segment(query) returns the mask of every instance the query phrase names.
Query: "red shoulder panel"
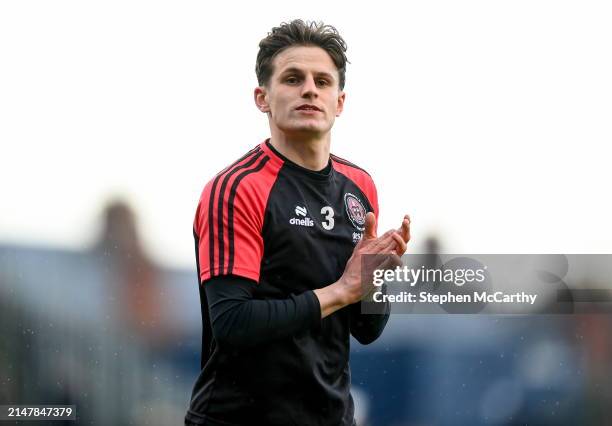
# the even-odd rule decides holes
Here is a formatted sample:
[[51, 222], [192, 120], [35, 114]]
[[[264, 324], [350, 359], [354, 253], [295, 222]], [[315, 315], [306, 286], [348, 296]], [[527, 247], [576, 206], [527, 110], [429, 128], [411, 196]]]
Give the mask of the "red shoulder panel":
[[197, 244], [197, 259], [201, 283], [214, 276], [233, 274], [258, 281], [263, 250], [262, 228], [265, 210], [271, 188], [275, 181], [282, 164], [272, 161], [260, 145], [215, 176], [204, 188], [196, 212], [194, 223], [194, 232]]

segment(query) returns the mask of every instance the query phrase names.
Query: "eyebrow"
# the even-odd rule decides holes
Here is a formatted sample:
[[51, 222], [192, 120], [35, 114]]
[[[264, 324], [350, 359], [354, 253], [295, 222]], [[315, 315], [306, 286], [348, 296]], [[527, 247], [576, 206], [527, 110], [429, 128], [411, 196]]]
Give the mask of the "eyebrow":
[[[304, 70], [295, 67], [291, 67], [284, 70], [283, 71], [280, 75], [284, 75], [293, 73], [300, 74], [304, 74]], [[335, 77], [331, 74], [327, 72], [321, 71], [315, 71], [314, 74], [321, 77], [325, 77], [330, 79], [335, 81]]]

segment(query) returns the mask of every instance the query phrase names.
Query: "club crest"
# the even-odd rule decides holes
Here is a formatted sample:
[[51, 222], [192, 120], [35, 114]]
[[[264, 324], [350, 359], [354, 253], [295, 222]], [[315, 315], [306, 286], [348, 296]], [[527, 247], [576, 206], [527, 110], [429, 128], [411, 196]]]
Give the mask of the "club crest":
[[346, 210], [348, 217], [351, 222], [358, 230], [363, 231], [365, 223], [366, 211], [364, 206], [360, 200], [354, 195], [350, 193], [346, 193], [344, 196], [344, 201]]

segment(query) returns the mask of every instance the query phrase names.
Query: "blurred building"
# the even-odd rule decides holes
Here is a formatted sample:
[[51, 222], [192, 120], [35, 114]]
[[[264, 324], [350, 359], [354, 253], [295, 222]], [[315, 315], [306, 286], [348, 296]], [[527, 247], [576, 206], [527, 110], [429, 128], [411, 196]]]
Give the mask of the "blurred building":
[[160, 269], [148, 259], [139, 242], [134, 215], [128, 206], [117, 201], [105, 208], [103, 232], [95, 247], [84, 253], [28, 247], [0, 246], [0, 321], [7, 337], [0, 344], [0, 403], [55, 403], [76, 404], [78, 417], [83, 424], [119, 425], [127, 424], [171, 425], [182, 419], [199, 362], [199, 346], [200, 311], [194, 271]]

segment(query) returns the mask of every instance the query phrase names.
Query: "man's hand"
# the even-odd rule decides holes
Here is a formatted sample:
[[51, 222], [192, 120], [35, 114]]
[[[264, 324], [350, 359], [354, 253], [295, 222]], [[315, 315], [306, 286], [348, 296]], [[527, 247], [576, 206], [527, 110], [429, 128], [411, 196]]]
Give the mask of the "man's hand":
[[378, 238], [376, 234], [376, 219], [374, 214], [370, 212], [366, 215], [364, 235], [356, 246], [346, 265], [344, 273], [338, 281], [326, 287], [314, 291], [319, 300], [322, 318], [347, 305], [355, 303], [365, 298], [373, 289], [373, 283], [362, 283], [362, 255], [383, 255], [385, 256], [369, 256], [365, 266], [367, 270], [363, 272], [363, 276], [372, 276], [373, 269], [389, 269], [401, 265], [400, 256], [405, 253], [410, 236], [410, 219], [408, 215], [404, 216], [400, 229], [388, 231]]
[[[373, 284], [369, 282], [364, 282], [363, 277], [372, 276], [374, 269], [389, 269], [401, 265], [400, 256], [405, 253], [410, 236], [410, 217], [405, 216], [399, 229], [388, 231], [380, 237], [376, 237], [376, 220], [373, 213], [367, 213], [364, 235], [355, 248], [351, 257], [348, 261], [343, 274], [338, 282], [344, 291], [345, 303], [350, 304], [360, 301], [373, 290]], [[361, 257], [365, 255], [385, 255], [383, 256], [369, 256], [364, 263]]]

